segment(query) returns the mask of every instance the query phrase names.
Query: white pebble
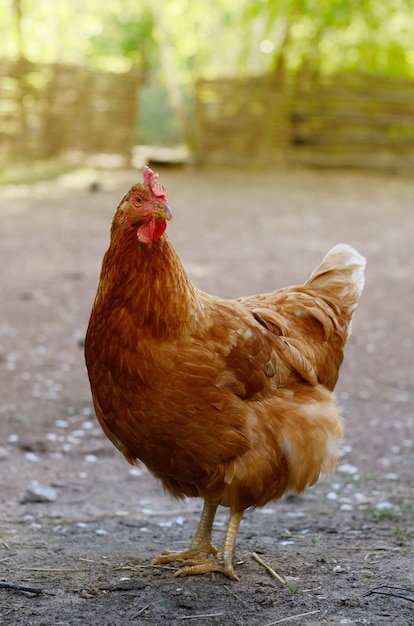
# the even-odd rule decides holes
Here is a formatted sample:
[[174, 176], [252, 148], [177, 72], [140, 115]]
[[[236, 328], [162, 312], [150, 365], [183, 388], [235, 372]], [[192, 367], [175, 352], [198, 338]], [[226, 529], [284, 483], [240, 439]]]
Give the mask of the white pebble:
[[57, 436], [55, 433], [47, 433], [46, 435], [46, 439], [49, 441], [56, 441], [58, 437]]
[[350, 474], [352, 475], [357, 473], [358, 472], [358, 468], [350, 464], [343, 464], [339, 466], [338, 465], [337, 471], [342, 472], [340, 473]]
[[395, 473], [389, 473], [385, 474], [384, 478], [388, 480], [397, 480], [399, 479], [399, 475]]
[[89, 454], [84, 457], [84, 460], [89, 463], [93, 463], [97, 461], [97, 457], [96, 456], [92, 454]]
[[72, 431], [71, 436], [77, 438], [83, 437], [85, 435], [85, 431], [81, 429], [76, 430]]
[[67, 428], [69, 427], [69, 423], [67, 420], [59, 419], [55, 421], [55, 426], [59, 428]]
[[96, 529], [95, 532], [96, 535], [106, 535], [107, 533], [107, 531], [103, 529]]
[[393, 508], [393, 506], [390, 502], [386, 501], [384, 501], [376, 503], [375, 508], [378, 510], [389, 510]]
[[33, 462], [38, 462], [40, 461], [40, 457], [34, 453], [32, 452], [27, 452], [25, 455], [25, 457], [28, 461]]
[[9, 434], [8, 441], [10, 443], [14, 443], [18, 441], [19, 440], [19, 436], [16, 434], [11, 434], [10, 436]]
[[144, 471], [138, 468], [134, 467], [130, 469], [129, 470], [129, 474], [135, 476], [141, 476], [143, 472]]
[[367, 499], [365, 495], [365, 494], [357, 492], [357, 493], [354, 494], [355, 499], [359, 501], [365, 501]]
[[40, 484], [36, 481], [33, 481], [26, 490], [26, 494], [24, 500], [26, 502], [53, 502], [57, 499], [57, 495], [55, 490], [51, 487]]
[[71, 444], [76, 445], [77, 445], [80, 443], [80, 439], [72, 435], [68, 435], [66, 438], [66, 441]]
[[344, 570], [344, 568], [340, 565], [335, 566], [332, 570], [332, 571], [336, 573], [341, 572], [345, 571]]
[[327, 497], [328, 500], [334, 500], [338, 499], [338, 496], [336, 492], [331, 491], [331, 492], [328, 493], [326, 497]]

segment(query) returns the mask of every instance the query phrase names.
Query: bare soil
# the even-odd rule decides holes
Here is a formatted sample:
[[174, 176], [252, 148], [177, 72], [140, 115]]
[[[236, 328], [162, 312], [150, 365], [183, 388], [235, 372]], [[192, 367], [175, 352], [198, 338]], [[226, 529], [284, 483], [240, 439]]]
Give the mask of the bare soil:
[[[151, 560], [166, 548], [178, 548], [190, 542], [202, 504], [198, 500], [172, 501], [144, 468], [131, 468], [107, 441], [94, 418], [83, 357], [83, 339], [97, 284], [102, 255], [107, 247], [110, 220], [122, 194], [142, 176], [136, 172], [76, 172], [52, 182], [3, 187], [0, 200], [0, 464], [2, 491], [0, 506], [0, 624], [21, 625], [207, 625], [332, 624], [413, 625], [414, 617], [413, 371], [414, 301], [414, 185], [411, 179], [392, 175], [307, 171], [245, 173], [162, 168], [161, 178], [169, 192], [174, 219], [168, 226], [169, 234], [191, 276], [204, 290], [230, 297], [269, 290], [304, 280], [332, 245], [343, 240], [357, 247], [368, 258], [367, 283], [355, 320], [337, 390], [346, 423], [346, 436], [338, 469], [300, 497], [287, 497], [260, 510], [246, 511], [237, 542], [236, 569], [241, 582], [231, 581], [219, 574], [175, 579], [173, 567], [151, 566]], [[27, 490], [35, 482], [54, 491], [48, 501], [35, 503]], [[218, 542], [228, 515], [221, 509], [214, 529]], [[252, 557], [254, 552], [284, 579], [283, 584]], [[41, 590], [39, 594], [6, 587], [2, 583], [18, 584]]]

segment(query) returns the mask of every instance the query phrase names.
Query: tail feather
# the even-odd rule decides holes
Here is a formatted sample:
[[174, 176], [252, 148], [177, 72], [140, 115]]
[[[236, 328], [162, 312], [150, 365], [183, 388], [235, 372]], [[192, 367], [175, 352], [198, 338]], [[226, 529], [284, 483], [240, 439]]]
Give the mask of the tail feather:
[[351, 315], [356, 306], [360, 297], [365, 281], [365, 273], [366, 259], [361, 255], [351, 246], [347, 244], [337, 244], [328, 252], [320, 264], [311, 274], [306, 284], [312, 288], [320, 290], [328, 289], [332, 293], [333, 291], [345, 306]]

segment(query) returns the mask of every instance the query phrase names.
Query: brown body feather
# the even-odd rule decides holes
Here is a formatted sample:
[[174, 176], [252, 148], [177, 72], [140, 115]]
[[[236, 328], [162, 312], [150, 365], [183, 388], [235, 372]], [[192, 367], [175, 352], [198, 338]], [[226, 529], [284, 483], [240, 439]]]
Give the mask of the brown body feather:
[[126, 227], [119, 208], [113, 220], [110, 246], [104, 258], [100, 282], [86, 337], [86, 359], [96, 413], [105, 433], [131, 463], [142, 461], [173, 496], [200, 496], [209, 502], [229, 506], [233, 512], [264, 505], [289, 490], [300, 492], [316, 482], [321, 472], [333, 470], [342, 433], [342, 423], [332, 391], [336, 383], [353, 310], [362, 288], [364, 259], [349, 246], [335, 246], [306, 284], [252, 297], [226, 300], [201, 292], [189, 280], [166, 235], [149, 245], [140, 244], [133, 229]]

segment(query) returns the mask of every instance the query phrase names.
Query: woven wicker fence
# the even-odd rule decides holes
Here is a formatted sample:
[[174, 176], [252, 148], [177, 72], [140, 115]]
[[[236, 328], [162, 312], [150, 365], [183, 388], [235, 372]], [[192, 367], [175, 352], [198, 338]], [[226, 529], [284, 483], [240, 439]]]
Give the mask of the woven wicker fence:
[[279, 161], [325, 166], [378, 167], [414, 167], [414, 81], [355, 74], [339, 74], [327, 77], [303, 71], [278, 84], [268, 76], [242, 80], [201, 81], [196, 88], [197, 135], [197, 156], [200, 163], [235, 166], [264, 165]]
[[297, 76], [292, 101], [292, 158], [296, 162], [327, 166], [386, 167], [412, 167], [414, 163], [414, 81], [353, 73], [339, 74], [328, 77], [324, 77], [304, 71]]
[[271, 162], [279, 162], [285, 158], [286, 151], [290, 144], [290, 129], [288, 100], [283, 83], [270, 76], [246, 79], [224, 79], [212, 81], [199, 81], [196, 86], [196, 121], [197, 127], [196, 140], [197, 146], [196, 153], [197, 161], [202, 164], [249, 166], [258, 166]]
[[130, 159], [134, 139], [138, 78], [135, 73], [114, 74], [91, 71], [83, 67], [56, 64], [52, 65], [33, 64], [23, 59], [18, 61], [0, 60], [0, 157], [18, 159], [50, 158], [69, 151], [78, 151], [85, 154], [100, 153], [118, 154]]

